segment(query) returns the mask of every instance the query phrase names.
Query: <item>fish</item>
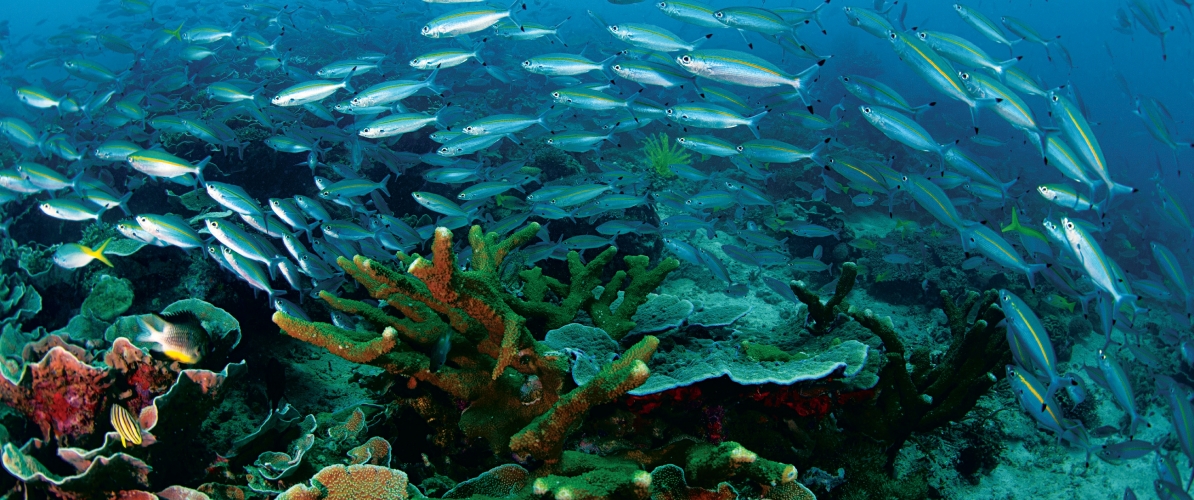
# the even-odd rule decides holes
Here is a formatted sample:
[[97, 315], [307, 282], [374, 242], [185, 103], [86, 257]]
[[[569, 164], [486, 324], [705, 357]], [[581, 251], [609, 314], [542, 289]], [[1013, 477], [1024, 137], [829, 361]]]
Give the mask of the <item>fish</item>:
[[192, 164], [186, 160], [163, 151], [153, 150], [141, 150], [128, 155], [125, 161], [133, 168], [151, 177], [176, 178], [191, 175], [195, 176], [195, 185], [204, 184], [203, 170], [211, 160], [210, 156], [206, 157], [197, 164]]
[[143, 442], [140, 425], [138, 419], [134, 417], [130, 411], [122, 405], [113, 403], [110, 409], [110, 423], [119, 436], [121, 441], [122, 447], [127, 448], [131, 445], [136, 446], [140, 446]]
[[676, 105], [666, 109], [668, 118], [682, 125], [699, 128], [722, 129], [734, 128], [740, 125], [746, 126], [754, 134], [757, 139], [761, 138], [758, 125], [762, 118], [768, 114], [770, 110], [765, 110], [755, 115], [748, 117], [742, 116], [727, 108], [710, 104], [693, 103]]
[[1043, 302], [1053, 307], [1073, 313], [1074, 310], [1075, 302], [1067, 300], [1063, 296], [1056, 294], [1049, 294], [1042, 299]]
[[704, 3], [687, 0], [664, 0], [656, 4], [657, 8], [667, 16], [694, 25], [709, 28], [725, 28], [729, 27], [714, 16], [714, 9]]
[[788, 74], [766, 60], [742, 52], [722, 49], [704, 49], [682, 53], [676, 57], [675, 63], [692, 74], [712, 81], [757, 88], [768, 88], [780, 86], [791, 86], [807, 106], [809, 102], [807, 94], [808, 89], [825, 60], [821, 60], [795, 75]]
[[858, 108], [865, 119], [888, 137], [915, 150], [935, 153], [945, 161], [945, 155], [955, 145], [937, 143], [925, 129], [914, 120], [896, 110], [879, 106], [863, 105]]
[[622, 23], [606, 26], [607, 31], [616, 38], [629, 44], [649, 50], [663, 52], [673, 52], [682, 50], [693, 51], [710, 38], [713, 34], [707, 34], [691, 42], [686, 42], [670, 31], [664, 28], [655, 25], [639, 23]]
[[694, 136], [677, 137], [676, 141], [682, 147], [703, 154], [720, 157], [728, 157], [740, 154], [736, 146], [732, 143], [723, 139], [707, 135], [698, 135]]
[[977, 31], [992, 41], [1007, 46], [1010, 50], [1014, 48], [1014, 44], [1022, 40], [1012, 40], [1008, 38], [1001, 27], [983, 14], [977, 10], [960, 3], [956, 3], [952, 6], [961, 19]]
[[1137, 411], [1134, 395], [1134, 391], [1129, 378], [1121, 365], [1101, 349], [1096, 356], [1097, 365], [1107, 383], [1107, 388], [1123, 411], [1128, 414], [1129, 420], [1127, 435], [1134, 436], [1142, 424], [1146, 426], [1151, 427]]
[[1188, 312], [1194, 309], [1194, 295], [1192, 295], [1190, 285], [1187, 280], [1180, 262], [1176, 255], [1167, 247], [1158, 242], [1154, 241], [1149, 244], [1153, 255], [1165, 278], [1181, 292], [1182, 299], [1186, 302]]
[[320, 101], [343, 89], [349, 92], [356, 92], [350, 84], [350, 80], [355, 74], [351, 70], [341, 81], [323, 80], [310, 80], [293, 85], [282, 90], [269, 101], [276, 106], [287, 107], [299, 106]]
[[1139, 297], [1128, 292], [1124, 287], [1124, 282], [1118, 279], [1113, 264], [1106, 256], [1098, 243], [1085, 228], [1068, 218], [1061, 218], [1061, 227], [1070, 250], [1077, 256], [1077, 260], [1096, 286], [1108, 294], [1113, 302], [1113, 310], [1118, 310], [1121, 305], [1125, 303], [1134, 304]]
[[978, 46], [962, 37], [942, 32], [923, 30], [917, 30], [917, 36], [939, 54], [952, 61], [967, 67], [988, 69], [996, 75], [1002, 75], [1006, 70], [1019, 62], [1024, 56], [1019, 56], [1003, 61], [996, 61]]
[[736, 149], [746, 158], [766, 163], [794, 163], [803, 159], [807, 159], [824, 168], [825, 164], [823, 153], [828, 144], [829, 140], [822, 141], [809, 151], [781, 141], [770, 139], [757, 139], [740, 144]]
[[507, 19], [514, 21], [514, 13], [520, 10], [526, 10], [526, 4], [518, 0], [505, 9], [490, 7], [468, 7], [452, 11], [434, 18], [419, 30], [422, 35], [429, 38], [435, 38], [456, 37], [481, 31], [491, 27], [501, 21]]
[[98, 220], [108, 208], [93, 204], [86, 200], [64, 197], [51, 199], [38, 204], [38, 208], [47, 215], [56, 219], [70, 221]]
[[551, 53], [533, 57], [522, 62], [523, 69], [531, 73], [552, 77], [581, 75], [593, 71], [600, 71], [608, 74], [609, 68], [616, 56], [611, 56], [601, 61], [596, 62], [579, 55], [563, 53]]
[[999, 100], [990, 98], [974, 98], [958, 77], [958, 72], [949, 61], [938, 54], [916, 35], [911, 35], [901, 32], [891, 31], [887, 35], [897, 55], [932, 87], [947, 96], [964, 103], [970, 107], [972, 123], [978, 134], [978, 113], [980, 108], [993, 106]]
[[914, 115], [915, 119], [920, 119], [923, 113], [937, 105], [936, 101], [917, 106], [913, 106], [893, 88], [877, 80], [857, 75], [842, 75], [838, 78], [848, 92], [868, 104], [891, 108], [905, 113]]
[[109, 267], [114, 267], [110, 260], [104, 254], [105, 250], [114, 238], [108, 238], [94, 249], [84, 245], [76, 243], [64, 243], [57, 248], [51, 258], [55, 264], [66, 269], [76, 269], [87, 265], [94, 260], [98, 260]]
[[963, 229], [963, 248], [968, 251], [974, 249], [1005, 268], [1016, 270], [1026, 274], [1030, 289], [1035, 287], [1034, 276], [1046, 268], [1047, 264], [1028, 264], [1009, 242], [993, 230], [981, 224], [975, 224]]
[[1058, 124], [1062, 132], [1078, 154], [1085, 162], [1086, 167], [1090, 168], [1104, 183], [1104, 187], [1109, 191], [1105, 202], [1110, 203], [1111, 199], [1118, 194], [1124, 194], [1138, 192], [1136, 188], [1116, 183], [1112, 180], [1100, 145], [1085, 117], [1071, 101], [1056, 90], [1049, 90], [1046, 95], [1051, 115]]
[[137, 342], [154, 344], [152, 349], [163, 354], [169, 358], [184, 364], [197, 364], [208, 354], [209, 344], [209, 334], [196, 315], [188, 311], [180, 311], [171, 313], [152, 313], [136, 317], [141, 331], [140, 335], [136, 338]]

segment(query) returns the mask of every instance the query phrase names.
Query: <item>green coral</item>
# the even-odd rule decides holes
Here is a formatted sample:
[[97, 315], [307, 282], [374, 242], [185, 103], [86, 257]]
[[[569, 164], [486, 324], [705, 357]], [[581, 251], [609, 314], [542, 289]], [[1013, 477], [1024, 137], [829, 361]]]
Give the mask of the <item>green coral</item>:
[[[646, 297], [678, 263], [672, 258], [649, 270], [646, 257], [626, 257], [629, 270], [616, 272], [599, 298], [592, 293], [615, 250], [609, 249], [587, 266], [581, 265], [574, 251], [569, 257], [573, 285], [543, 276], [540, 269], [524, 276], [526, 289], [553, 290], [561, 302], [550, 302], [545, 294], [521, 298], [505, 291], [499, 276], [503, 261], [514, 250], [534, 237], [540, 226], [534, 222], [505, 239], [474, 226], [468, 234], [473, 253], [470, 270], [461, 270], [456, 264], [451, 231], [443, 227], [436, 230], [430, 258], [398, 253], [406, 273], [369, 258], [338, 259], [338, 264], [387, 309], [371, 303], [321, 292], [320, 297], [334, 309], [359, 316], [377, 327], [374, 331], [350, 330], [275, 313], [273, 320], [290, 336], [324, 348], [349, 361], [380, 367], [413, 383], [424, 382], [469, 405], [457, 425], [469, 437], [485, 437], [496, 451], [509, 450], [550, 462], [558, 459], [564, 439], [577, 427], [590, 407], [607, 402], [641, 385], [650, 373], [645, 364], [659, 343], [649, 335], [630, 348], [617, 361], [606, 364], [596, 378], [577, 388], [570, 383], [568, 359], [535, 338], [526, 321], [553, 323], [555, 317], [569, 320], [585, 306], [596, 323], [622, 335], [634, 325], [629, 319]], [[446, 363], [433, 368], [432, 352], [445, 337], [450, 343]], [[614, 301], [626, 281], [621, 300]]]
[[691, 155], [683, 148], [678, 145], [672, 145], [666, 132], [647, 137], [641, 150], [645, 157], [646, 164], [657, 174], [666, 179], [675, 178], [676, 174], [671, 170], [670, 165], [677, 164], [691, 165]]

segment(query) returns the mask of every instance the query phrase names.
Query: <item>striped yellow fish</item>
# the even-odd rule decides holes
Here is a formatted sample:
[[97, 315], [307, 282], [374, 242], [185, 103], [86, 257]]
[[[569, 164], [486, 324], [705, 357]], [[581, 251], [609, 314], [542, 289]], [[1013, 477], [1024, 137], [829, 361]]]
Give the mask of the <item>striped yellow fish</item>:
[[110, 416], [111, 424], [120, 436], [123, 447], [127, 448], [130, 444], [135, 445], [142, 445], [141, 429], [139, 423], [129, 410], [123, 406], [118, 404], [113, 404], [111, 407]]

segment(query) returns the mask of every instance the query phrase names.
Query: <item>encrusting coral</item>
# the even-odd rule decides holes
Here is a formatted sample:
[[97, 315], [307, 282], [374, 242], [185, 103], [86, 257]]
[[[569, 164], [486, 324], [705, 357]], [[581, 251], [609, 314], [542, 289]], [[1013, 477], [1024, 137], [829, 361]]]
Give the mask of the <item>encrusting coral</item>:
[[[427, 383], [468, 404], [459, 421], [459, 428], [469, 437], [485, 437], [496, 452], [506, 449], [552, 463], [561, 455], [563, 441], [590, 407], [609, 401], [644, 383], [650, 371], [645, 366], [659, 342], [649, 335], [628, 349], [618, 361], [607, 364], [595, 378], [582, 386], [573, 388], [568, 358], [539, 342], [526, 325], [527, 316], [545, 320], [548, 325], [569, 323], [578, 311], [586, 307], [597, 326], [605, 326], [623, 334], [633, 328], [632, 314], [664, 277], [678, 265], [674, 259], [663, 260], [655, 269], [647, 269], [647, 257], [627, 257], [628, 271], [617, 271], [599, 296], [593, 296], [602, 272], [617, 250], [608, 249], [585, 266], [574, 251], [568, 256], [572, 280], [569, 286], [535, 271], [526, 273], [523, 299], [505, 291], [498, 274], [506, 255], [535, 236], [540, 226], [534, 222], [501, 241], [496, 233], [484, 234], [479, 226], [472, 227], [468, 237], [473, 250], [470, 270], [459, 269], [452, 247], [452, 232], [442, 227], [435, 231], [431, 259], [399, 253], [397, 258], [408, 267], [405, 274], [364, 256], [336, 260], [373, 298], [382, 300], [384, 307], [323, 292], [319, 296], [334, 309], [359, 316], [381, 328], [382, 333], [342, 329], [331, 324], [306, 321], [277, 312], [272, 320], [290, 336], [322, 347], [349, 361], [372, 365], [411, 379], [408, 384]], [[447, 352], [435, 353], [444, 336], [451, 342]], [[548, 302], [547, 289], [558, 295], [559, 303]], [[435, 356], [447, 356], [443, 365]]]

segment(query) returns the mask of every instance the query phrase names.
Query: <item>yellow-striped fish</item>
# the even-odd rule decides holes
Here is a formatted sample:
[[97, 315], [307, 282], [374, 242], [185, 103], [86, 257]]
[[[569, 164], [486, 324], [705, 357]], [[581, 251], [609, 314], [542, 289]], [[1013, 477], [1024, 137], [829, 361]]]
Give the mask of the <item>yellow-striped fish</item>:
[[111, 424], [120, 436], [123, 447], [127, 448], [131, 445], [142, 445], [141, 429], [139, 423], [129, 410], [118, 404], [113, 404], [111, 407], [110, 416]]

